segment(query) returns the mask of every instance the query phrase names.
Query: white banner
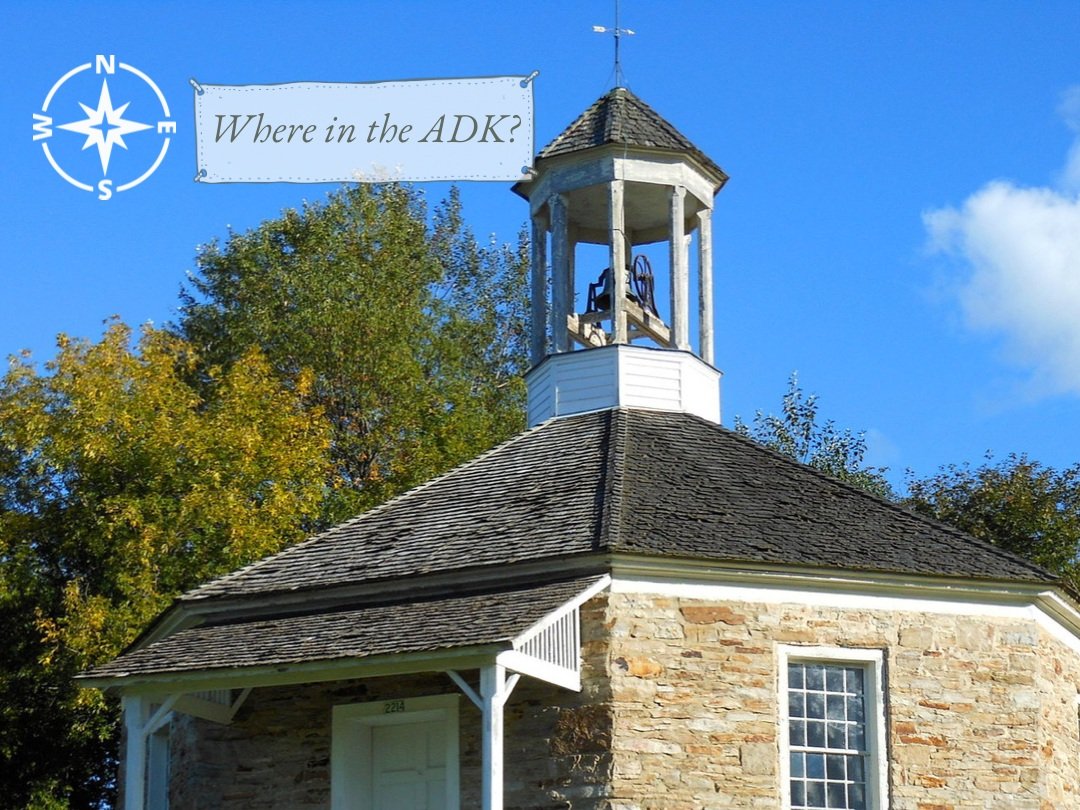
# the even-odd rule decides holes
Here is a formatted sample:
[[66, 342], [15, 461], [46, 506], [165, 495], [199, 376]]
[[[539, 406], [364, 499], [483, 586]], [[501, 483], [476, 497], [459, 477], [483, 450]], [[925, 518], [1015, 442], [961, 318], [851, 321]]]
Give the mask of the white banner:
[[192, 81], [195, 91], [198, 181], [210, 183], [288, 182], [293, 183], [467, 180], [516, 181], [533, 162], [533, 105], [532, 80], [535, 74], [523, 76], [351, 83], [306, 82], [272, 85], [205, 85]]

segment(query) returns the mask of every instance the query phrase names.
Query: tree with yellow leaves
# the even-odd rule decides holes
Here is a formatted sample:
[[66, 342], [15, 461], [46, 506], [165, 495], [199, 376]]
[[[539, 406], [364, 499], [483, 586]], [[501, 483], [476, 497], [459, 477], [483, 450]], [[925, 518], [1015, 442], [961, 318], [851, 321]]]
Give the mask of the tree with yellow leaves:
[[106, 807], [114, 786], [116, 709], [95, 692], [76, 688], [70, 676], [121, 651], [179, 592], [279, 549], [301, 537], [316, 523], [326, 493], [329, 433], [321, 414], [304, 403], [310, 392], [310, 376], [298, 373], [292, 388], [282, 386], [259, 351], [250, 349], [227, 367], [205, 367], [198, 390], [189, 381], [199, 359], [189, 344], [163, 331], [145, 328], [133, 346], [131, 329], [114, 321], [98, 343], [59, 338], [57, 354], [41, 374], [28, 357], [14, 358], [0, 385], [0, 618], [9, 641], [0, 662], [0, 805], [8, 807]]

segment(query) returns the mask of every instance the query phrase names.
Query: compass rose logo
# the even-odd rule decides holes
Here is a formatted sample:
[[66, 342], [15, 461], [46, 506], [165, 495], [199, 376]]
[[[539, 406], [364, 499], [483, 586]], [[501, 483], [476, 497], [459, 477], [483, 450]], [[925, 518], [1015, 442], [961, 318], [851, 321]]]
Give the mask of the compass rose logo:
[[[53, 168], [66, 182], [84, 191], [97, 192], [99, 200], [107, 200], [117, 193], [136, 187], [152, 175], [165, 158], [177, 124], [171, 118], [167, 101], [155, 83], [145, 73], [124, 62], [117, 63], [115, 55], [99, 55], [93, 63], [85, 63], [67, 72], [50, 89], [39, 113], [34, 113], [33, 140], [41, 143], [44, 155]], [[129, 171], [116, 175], [111, 173], [117, 146], [128, 155], [125, 163], [143, 167], [142, 171]], [[53, 139], [57, 129], [83, 137], [83, 141], [66, 136]], [[54, 116], [63, 121], [70, 115], [76, 116], [80, 107], [84, 117], [54, 124]], [[89, 161], [83, 153], [95, 148], [97, 161]], [[113, 100], [113, 94], [123, 92], [124, 103], [116, 105]], [[90, 69], [100, 80], [100, 85], [85, 74]], [[84, 99], [96, 96], [96, 104], [85, 103]], [[129, 74], [141, 81], [133, 82], [125, 77]], [[135, 119], [150, 116], [150, 122]], [[81, 178], [90, 178], [92, 182], [84, 182]], [[117, 75], [117, 67], [125, 73]]]

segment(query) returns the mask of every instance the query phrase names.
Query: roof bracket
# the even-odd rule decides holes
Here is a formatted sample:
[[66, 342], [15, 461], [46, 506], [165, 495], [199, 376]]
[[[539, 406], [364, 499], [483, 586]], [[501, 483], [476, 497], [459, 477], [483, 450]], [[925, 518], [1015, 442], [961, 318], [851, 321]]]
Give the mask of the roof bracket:
[[448, 675], [471, 702], [482, 711], [484, 707], [482, 698], [478, 694], [462, 677], [458, 672], [449, 669], [446, 674]]

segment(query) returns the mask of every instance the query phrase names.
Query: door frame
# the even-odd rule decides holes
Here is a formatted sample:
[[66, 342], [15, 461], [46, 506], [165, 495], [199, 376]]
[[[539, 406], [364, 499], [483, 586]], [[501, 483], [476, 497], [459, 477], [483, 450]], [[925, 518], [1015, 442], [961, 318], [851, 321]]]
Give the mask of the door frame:
[[372, 810], [373, 791], [371, 742], [373, 727], [380, 726], [436, 721], [443, 721], [445, 729], [446, 810], [460, 810], [459, 712], [459, 696], [455, 694], [438, 695], [338, 705], [333, 708], [331, 754], [331, 805], [334, 810]]

